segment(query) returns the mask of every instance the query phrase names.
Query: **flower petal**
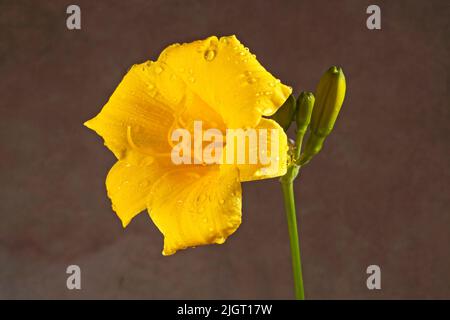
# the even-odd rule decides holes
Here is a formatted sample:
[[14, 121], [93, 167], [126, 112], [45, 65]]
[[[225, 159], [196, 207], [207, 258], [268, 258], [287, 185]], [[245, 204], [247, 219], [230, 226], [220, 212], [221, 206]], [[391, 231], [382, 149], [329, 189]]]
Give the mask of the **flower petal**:
[[235, 36], [223, 37], [219, 39], [214, 36], [207, 39], [181, 45], [177, 44], [168, 47], [161, 54], [158, 61], [168, 66], [171, 70], [184, 80], [187, 85], [211, 107], [215, 109], [222, 117], [228, 128], [253, 127], [258, 124], [262, 115], [272, 115], [286, 100], [291, 93], [292, 89], [284, 85], [261, 66], [254, 55], [249, 52], [248, 48], [244, 47]]
[[148, 206], [150, 216], [155, 224], [164, 235], [164, 255], [170, 255], [181, 249], [194, 246], [216, 243], [223, 243], [229, 235], [237, 229], [241, 222], [241, 190], [237, 168], [232, 167], [224, 168], [217, 166], [199, 166], [202, 168], [185, 168], [169, 172], [154, 185]]
[[185, 83], [170, 72], [163, 72], [160, 64], [149, 61], [142, 64], [134, 65], [125, 76], [100, 113], [94, 118], [86, 122], [86, 126], [95, 131], [104, 138], [106, 146], [115, 154], [118, 159], [125, 159], [129, 151], [136, 149], [150, 153], [157, 154], [170, 152], [170, 146], [167, 138], [176, 113], [185, 97]]
[[108, 196], [112, 202], [112, 207], [121, 220], [124, 227], [126, 227], [133, 217], [144, 210], [146, 207], [148, 196], [153, 185], [163, 174], [163, 169], [159, 167], [157, 162], [151, 160], [151, 158], [147, 158], [147, 165], [133, 165], [125, 161], [119, 161], [112, 167], [107, 176], [106, 181], [106, 185]]
[[263, 146], [260, 141], [257, 145], [251, 146], [251, 149], [246, 150], [247, 154], [253, 151], [261, 157], [261, 153], [271, 161], [265, 164], [258, 162], [258, 164], [238, 164], [237, 167], [239, 168], [241, 181], [250, 181], [271, 178], [281, 176], [285, 174], [287, 169], [287, 154], [288, 148], [287, 137], [282, 127], [276, 122], [270, 119], [262, 118], [256, 129], [258, 130], [259, 135], [263, 132], [259, 129], [265, 129], [267, 139], [261, 139], [267, 141], [267, 145]]

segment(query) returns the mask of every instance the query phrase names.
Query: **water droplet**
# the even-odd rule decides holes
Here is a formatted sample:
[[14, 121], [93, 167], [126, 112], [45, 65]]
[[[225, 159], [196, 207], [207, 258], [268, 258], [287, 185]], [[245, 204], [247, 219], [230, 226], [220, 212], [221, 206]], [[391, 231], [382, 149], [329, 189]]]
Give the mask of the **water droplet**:
[[224, 202], [224, 199], [220, 199], [219, 202], [220, 204], [224, 204], [225, 200]]
[[257, 81], [256, 78], [252, 77], [248, 79], [248, 83], [250, 83], [251, 84], [256, 82]]
[[246, 54], [244, 53], [246, 52], [243, 51], [239, 52], [240, 57], [241, 56], [244, 56]]
[[223, 36], [220, 40], [220, 42], [225, 43], [223, 44], [228, 44], [229, 42], [228, 38], [224, 37]]
[[193, 83], [196, 81], [194, 77], [189, 77], [189, 79], [188, 80]]
[[208, 230], [211, 232], [215, 231], [214, 230], [211, 226]]
[[155, 68], [155, 72], [158, 74], [160, 74], [163, 70], [164, 69], [160, 66], [158, 66]]
[[204, 54], [204, 58], [206, 61], [210, 61], [214, 60], [214, 59], [216, 56], [216, 52], [213, 50], [206, 50]]
[[265, 91], [264, 94], [266, 95], [270, 95], [273, 93], [270, 91]]
[[148, 87], [149, 91], [150, 90], [154, 89], [155, 86], [153, 85], [155, 84], [149, 83], [147, 87]]
[[225, 241], [225, 237], [221, 236], [217, 238], [216, 237], [215, 242], [217, 244], [223, 244]]

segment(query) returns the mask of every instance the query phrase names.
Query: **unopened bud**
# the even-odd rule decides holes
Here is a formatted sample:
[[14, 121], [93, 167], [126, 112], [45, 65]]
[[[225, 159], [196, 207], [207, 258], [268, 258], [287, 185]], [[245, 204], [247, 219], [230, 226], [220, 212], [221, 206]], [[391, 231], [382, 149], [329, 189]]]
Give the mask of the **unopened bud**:
[[309, 92], [302, 92], [299, 96], [297, 101], [296, 118], [297, 130], [298, 134], [304, 135], [310, 122], [315, 100], [313, 93]]
[[319, 136], [327, 136], [332, 130], [344, 100], [346, 88], [346, 84], [345, 77], [341, 68], [333, 66], [322, 76], [317, 87], [315, 96], [316, 100], [310, 123], [312, 132]]
[[310, 127], [310, 134], [306, 143], [304, 151], [300, 158], [300, 165], [303, 165], [310, 161], [313, 156], [321, 151], [325, 138], [329, 135], [333, 128], [345, 97], [346, 85], [345, 77], [341, 68], [333, 66], [322, 76], [317, 87], [315, 96], [316, 100], [314, 106], [311, 118]]

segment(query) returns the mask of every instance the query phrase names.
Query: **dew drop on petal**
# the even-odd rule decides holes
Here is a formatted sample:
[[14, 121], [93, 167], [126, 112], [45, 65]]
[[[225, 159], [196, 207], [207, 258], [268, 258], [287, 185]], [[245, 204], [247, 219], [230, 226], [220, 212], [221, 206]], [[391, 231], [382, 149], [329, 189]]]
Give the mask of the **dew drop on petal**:
[[225, 200], [224, 202], [224, 199], [220, 199], [219, 202], [220, 204], [224, 204]]
[[263, 175], [263, 174], [259, 168], [257, 171], [255, 171], [254, 175], [257, 177], [259, 177]]
[[221, 236], [217, 238], [216, 237], [215, 242], [217, 244], [223, 244], [225, 241], [225, 237]]
[[155, 68], [155, 72], [158, 74], [160, 74], [163, 70], [163, 68], [159, 66], [158, 66]]
[[206, 50], [204, 54], [204, 58], [206, 61], [210, 61], [214, 60], [214, 59], [216, 56], [216, 52], [213, 50]]

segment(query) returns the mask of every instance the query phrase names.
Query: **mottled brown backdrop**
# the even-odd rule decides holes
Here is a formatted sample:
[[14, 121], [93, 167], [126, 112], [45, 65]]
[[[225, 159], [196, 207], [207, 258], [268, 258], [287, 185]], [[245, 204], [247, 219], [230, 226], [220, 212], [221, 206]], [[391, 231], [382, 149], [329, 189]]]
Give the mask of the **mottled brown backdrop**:
[[[450, 7], [448, 1], [227, 1], [152, 0], [147, 1], [23, 1], [1, 0], [0, 5], [0, 64], [1, 150], [0, 298], [293, 298], [289, 243], [280, 187], [277, 179], [243, 184], [243, 224], [225, 244], [187, 250], [170, 257], [161, 256], [162, 236], [145, 213], [141, 214], [124, 230], [112, 211], [104, 187], [105, 176], [114, 162], [113, 156], [102, 144], [102, 140], [81, 124], [97, 113], [132, 64], [156, 57], [166, 45], [176, 42], [185, 42], [210, 36], [234, 34], [257, 55], [261, 63], [296, 91], [314, 89], [319, 77], [331, 64], [343, 66], [348, 82], [348, 94], [338, 122], [323, 151], [304, 171], [296, 183], [304, 274], [307, 298], [364, 298], [450, 298], [449, 125], [449, 27]], [[373, 3], [380, 5], [382, 12], [382, 31], [371, 31], [366, 28], [366, 7]], [[66, 27], [66, 6], [77, 3], [82, 10], [82, 31], [69, 31]], [[366, 267], [372, 264], [380, 265], [382, 272], [382, 291], [369, 291], [366, 287]], [[82, 268], [82, 291], [66, 290], [66, 266], [76, 264]]]

